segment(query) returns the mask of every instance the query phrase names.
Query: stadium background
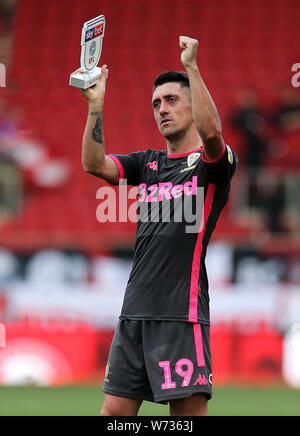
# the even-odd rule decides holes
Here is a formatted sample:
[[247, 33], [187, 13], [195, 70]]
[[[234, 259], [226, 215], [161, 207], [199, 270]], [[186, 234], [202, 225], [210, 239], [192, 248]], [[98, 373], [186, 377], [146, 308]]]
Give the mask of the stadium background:
[[[291, 67], [300, 61], [299, 46], [299, 29], [300, 9], [297, 0], [269, 0], [263, 3], [258, 0], [165, 1], [107, 0], [92, 2], [73, 1], [1, 0], [0, 5], [0, 62], [6, 66], [6, 88], [0, 88], [0, 321], [6, 332], [6, 348], [0, 348], [0, 414], [73, 414], [97, 414], [102, 400], [100, 389], [108, 351], [130, 269], [135, 233], [134, 223], [99, 223], [95, 217], [99, 202], [95, 194], [106, 183], [85, 174], [81, 165], [81, 141], [88, 107], [79, 91], [68, 86], [69, 75], [79, 66], [81, 29], [84, 22], [102, 13], [107, 21], [101, 63], [108, 63], [109, 73], [104, 119], [106, 152], [125, 153], [146, 148], [165, 148], [164, 142], [156, 130], [150, 103], [153, 78], [160, 72], [171, 69], [182, 69], [177, 38], [183, 34], [199, 39], [199, 67], [219, 110], [226, 142], [240, 155], [240, 167], [233, 183], [231, 200], [218, 225], [208, 255], [208, 269], [211, 286], [212, 314], [212, 341], [216, 405], [211, 407], [211, 414], [300, 414], [300, 356], [299, 332], [300, 310], [300, 222], [299, 218], [300, 110], [299, 89]], [[165, 409], [151, 409], [149, 404], [142, 413], [165, 413]], [[33, 388], [32, 384], [57, 387]], [[32, 387], [6, 387], [23, 385]]]

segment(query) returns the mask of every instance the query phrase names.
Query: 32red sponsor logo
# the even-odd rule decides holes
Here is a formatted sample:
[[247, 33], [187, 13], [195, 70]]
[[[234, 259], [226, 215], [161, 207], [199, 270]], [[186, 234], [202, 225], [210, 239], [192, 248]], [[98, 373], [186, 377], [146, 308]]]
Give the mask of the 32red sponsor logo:
[[[170, 200], [173, 198], [178, 198], [184, 195], [188, 196], [193, 195], [197, 195], [198, 189], [197, 183], [198, 179], [197, 176], [193, 176], [192, 181], [189, 181], [184, 184], [180, 184], [173, 186], [173, 182], [163, 182], [149, 186], [143, 183], [139, 185], [140, 194], [138, 198], [138, 202], [158, 202], [166, 200]], [[148, 193], [150, 190], [150, 194]]]

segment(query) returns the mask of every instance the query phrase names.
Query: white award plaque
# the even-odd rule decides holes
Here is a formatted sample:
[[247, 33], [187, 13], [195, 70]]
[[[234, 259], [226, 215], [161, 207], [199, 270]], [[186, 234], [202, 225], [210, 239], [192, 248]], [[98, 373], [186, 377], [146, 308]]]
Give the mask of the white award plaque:
[[103, 40], [105, 31], [105, 15], [101, 15], [85, 23], [82, 30], [81, 43], [81, 68], [85, 73], [78, 72], [71, 75], [69, 85], [82, 89], [86, 89], [96, 84], [101, 75], [101, 68], [97, 67], [101, 56]]

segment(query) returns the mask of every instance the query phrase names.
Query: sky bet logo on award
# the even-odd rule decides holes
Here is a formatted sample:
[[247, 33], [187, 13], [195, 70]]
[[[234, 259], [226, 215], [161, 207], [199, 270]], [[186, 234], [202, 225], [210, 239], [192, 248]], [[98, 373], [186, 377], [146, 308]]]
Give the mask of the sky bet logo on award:
[[104, 15], [101, 15], [85, 23], [82, 30], [81, 43], [81, 69], [85, 72], [84, 74], [79, 72], [72, 74], [70, 78], [70, 86], [74, 86], [82, 89], [86, 89], [96, 84], [101, 75], [101, 68], [97, 67], [101, 56], [103, 40], [105, 29], [105, 19]]

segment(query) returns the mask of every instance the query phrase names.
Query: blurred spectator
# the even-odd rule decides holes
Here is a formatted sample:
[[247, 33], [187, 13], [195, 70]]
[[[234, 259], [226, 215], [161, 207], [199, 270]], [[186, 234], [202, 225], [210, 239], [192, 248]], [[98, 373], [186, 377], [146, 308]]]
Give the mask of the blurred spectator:
[[[232, 124], [242, 132], [245, 150], [244, 163], [248, 170], [248, 177], [249, 181], [248, 188], [249, 207], [255, 209], [261, 213], [267, 228], [272, 234], [279, 234], [285, 231], [282, 221], [283, 214], [285, 207], [285, 192], [283, 182], [275, 178], [270, 181], [268, 177], [264, 177], [264, 169], [268, 155], [269, 145], [277, 140], [276, 138], [271, 138], [271, 133], [270, 126], [267, 122], [267, 118], [260, 107], [258, 94], [256, 90], [248, 87], [241, 90], [239, 94], [238, 104], [232, 115]], [[283, 120], [287, 118], [285, 113], [296, 107], [295, 102], [295, 98], [286, 92], [284, 101], [286, 104], [281, 106], [276, 116], [279, 120], [281, 115]]]
[[10, 30], [12, 27], [15, 8], [17, 4], [18, 0], [0, 0], [0, 13], [2, 25], [2, 29], [6, 32]]
[[5, 101], [0, 99], [0, 153], [1, 151], [1, 143], [3, 143], [6, 137], [7, 137], [11, 135], [17, 134], [18, 130], [17, 124], [20, 117], [20, 112], [17, 108], [13, 109], [9, 108]]
[[242, 137], [244, 153], [242, 157], [242, 161], [249, 171], [249, 193], [248, 191], [249, 205], [252, 208], [259, 208], [261, 203], [260, 192], [257, 184], [259, 175], [266, 158], [267, 144], [263, 134], [266, 123], [266, 121], [259, 106], [259, 97], [257, 91], [252, 88], [248, 87], [240, 90], [238, 97], [238, 102], [236, 107], [233, 112], [231, 120], [232, 125], [242, 133]]
[[223, 287], [228, 284], [232, 282], [233, 274], [233, 250], [231, 245], [221, 241], [215, 241], [211, 243], [207, 253], [207, 258], [206, 262], [208, 274], [211, 280], [212, 286], [219, 287]]
[[262, 201], [261, 208], [263, 212], [267, 228], [273, 234], [277, 234], [284, 233], [286, 230], [283, 224], [283, 215], [285, 208], [286, 204], [285, 193], [285, 187], [283, 181], [278, 178], [273, 178], [271, 183], [266, 181], [261, 184], [261, 192], [260, 196]]
[[263, 133], [266, 123], [266, 121], [259, 106], [259, 97], [257, 91], [252, 88], [245, 88], [240, 91], [238, 98], [238, 103], [232, 115], [232, 124], [242, 132], [244, 139], [244, 145], [245, 149], [244, 162], [247, 167], [258, 170], [264, 163], [266, 156], [267, 145]]
[[45, 283], [53, 285], [65, 283], [74, 284], [85, 282], [88, 280], [89, 268], [89, 264], [85, 256], [75, 251], [74, 252], [66, 253], [59, 250], [50, 249], [37, 252], [33, 255], [28, 264], [26, 278], [33, 284], [41, 284]]
[[56, 159], [50, 158], [45, 145], [38, 142], [29, 137], [21, 127], [21, 119], [22, 113], [20, 108], [16, 106], [10, 108], [5, 101], [0, 99], [0, 159], [9, 159], [16, 163], [23, 172], [24, 177], [31, 185], [46, 188], [58, 187], [65, 183], [69, 177], [70, 173], [70, 164], [63, 159]]
[[276, 127], [282, 132], [289, 132], [300, 131], [300, 102], [299, 91], [289, 86], [284, 86], [281, 90], [277, 107], [274, 114], [273, 121]]
[[10, 55], [12, 43], [12, 31], [15, 8], [17, 4], [18, 0], [0, 0], [0, 21], [1, 25], [0, 40], [0, 61], [8, 67], [10, 62]]
[[15, 255], [10, 251], [4, 248], [0, 248], [0, 286], [2, 286], [8, 283], [14, 279], [17, 273], [18, 266], [17, 265], [17, 259]]

